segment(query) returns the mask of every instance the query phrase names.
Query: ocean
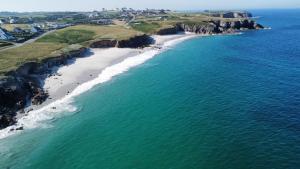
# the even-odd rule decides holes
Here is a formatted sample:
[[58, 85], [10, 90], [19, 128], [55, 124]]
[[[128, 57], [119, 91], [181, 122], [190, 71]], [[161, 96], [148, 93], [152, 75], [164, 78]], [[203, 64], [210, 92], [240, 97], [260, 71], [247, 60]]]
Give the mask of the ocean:
[[38, 125], [39, 127], [0, 140], [0, 168], [21, 169], [147, 169], [290, 169], [297, 169], [300, 165], [300, 32], [300, 10], [253, 10], [254, 15], [259, 16], [258, 22], [272, 29], [257, 31], [249, 31], [239, 35], [232, 35], [201, 37], [187, 40], [173, 46], [168, 50], [155, 56], [131, 65], [130, 70], [126, 71], [117, 70], [120, 74], [111, 78], [102, 78], [103, 83], [86, 87], [94, 87], [89, 90], [76, 96], [72, 103], [68, 103], [65, 111], [57, 113]]

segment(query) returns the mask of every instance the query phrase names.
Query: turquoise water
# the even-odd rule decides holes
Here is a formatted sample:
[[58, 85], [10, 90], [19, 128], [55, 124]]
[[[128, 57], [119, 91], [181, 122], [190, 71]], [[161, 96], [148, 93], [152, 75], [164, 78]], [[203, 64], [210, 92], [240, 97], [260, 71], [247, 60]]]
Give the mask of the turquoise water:
[[179, 44], [149, 61], [123, 74], [104, 84], [98, 86], [77, 98], [74, 105], [80, 109], [76, 114], [65, 113], [64, 116], [47, 123], [53, 126], [29, 131], [0, 141], [0, 168], [27, 169], [92, 169], [96, 168], [111, 169], [229, 169], [297, 169], [300, 165], [300, 40], [300, 10], [270, 10], [268, 11], [254, 11], [255, 15], [264, 16], [258, 21], [265, 25], [272, 26], [272, 30], [255, 31], [233, 36], [218, 36], [192, 39]]

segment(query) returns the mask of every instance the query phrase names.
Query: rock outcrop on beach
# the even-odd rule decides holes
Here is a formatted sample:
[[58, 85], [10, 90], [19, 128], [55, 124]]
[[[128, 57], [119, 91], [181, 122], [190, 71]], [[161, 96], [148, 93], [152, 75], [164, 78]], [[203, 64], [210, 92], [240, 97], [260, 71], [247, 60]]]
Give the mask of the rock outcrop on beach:
[[77, 50], [74, 50], [56, 57], [46, 59], [40, 62], [30, 62], [25, 64], [21, 66], [15, 71], [7, 73], [5, 77], [0, 79], [0, 129], [7, 127], [16, 123], [16, 118], [17, 112], [22, 113], [25, 106], [29, 104], [38, 105], [42, 103], [47, 99], [48, 95], [43, 89], [43, 81], [46, 77], [52, 73], [51, 70], [54, 66], [66, 65], [70, 59], [78, 57], [82, 57], [86, 51], [86, 48], [83, 47]]
[[247, 19], [244, 19], [240, 20], [232, 21], [218, 20], [206, 22], [196, 23], [191, 22], [187, 23], [178, 23], [173, 27], [159, 30], [157, 34], [159, 35], [163, 35], [174, 34], [180, 32], [191, 32], [199, 34], [205, 34], [209, 35], [216, 34], [220, 34], [233, 33], [239, 31], [248, 30], [263, 29], [264, 27], [253, 20]]

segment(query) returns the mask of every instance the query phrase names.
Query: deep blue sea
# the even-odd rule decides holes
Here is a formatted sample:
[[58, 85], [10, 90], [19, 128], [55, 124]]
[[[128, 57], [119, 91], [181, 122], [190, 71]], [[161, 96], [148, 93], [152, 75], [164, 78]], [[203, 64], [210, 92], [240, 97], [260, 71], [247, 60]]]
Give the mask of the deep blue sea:
[[16, 135], [0, 141], [0, 168], [23, 169], [300, 169], [300, 10], [253, 10], [254, 15], [262, 17], [257, 21], [273, 29], [246, 32], [241, 35], [216, 36], [191, 39], [178, 44], [171, 49], [162, 53], [150, 60], [77, 97], [73, 104], [81, 111], [71, 114], [65, 113], [64, 116], [48, 122], [51, 126], [26, 131], [22, 134]]

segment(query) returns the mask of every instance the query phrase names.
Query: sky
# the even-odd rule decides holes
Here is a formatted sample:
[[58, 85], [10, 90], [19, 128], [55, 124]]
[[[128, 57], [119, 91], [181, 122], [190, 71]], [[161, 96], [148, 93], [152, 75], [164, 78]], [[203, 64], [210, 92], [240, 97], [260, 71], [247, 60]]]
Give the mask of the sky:
[[136, 9], [154, 8], [158, 9], [162, 8], [166, 9], [179, 10], [192, 10], [215, 9], [250, 9], [273, 8], [300, 8], [300, 0], [149, 0], [145, 1], [139, 0], [0, 0], [0, 11], [18, 11], [20, 12], [27, 11], [83, 11], [100, 10], [103, 8], [112, 9], [116, 8], [129, 7]]

